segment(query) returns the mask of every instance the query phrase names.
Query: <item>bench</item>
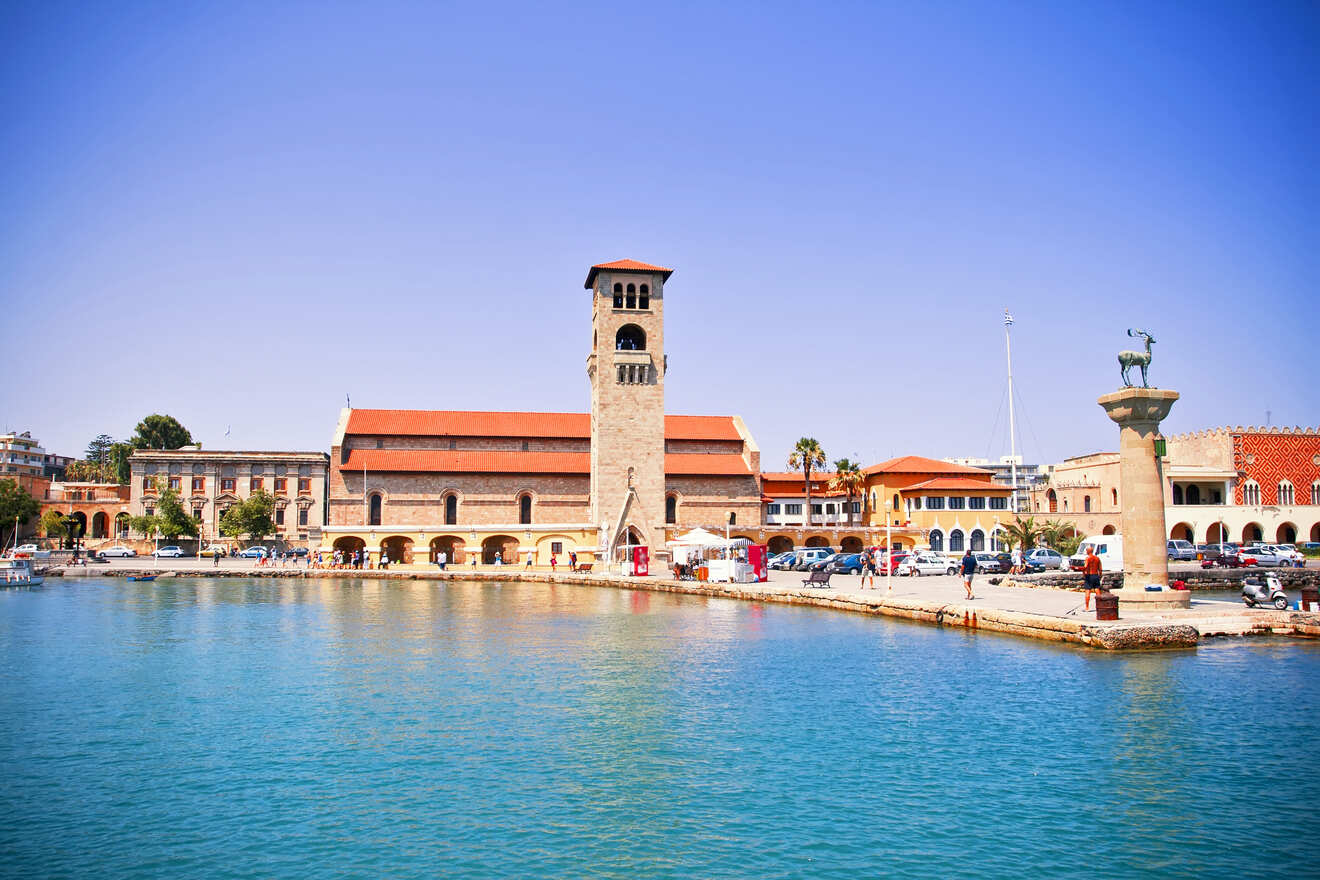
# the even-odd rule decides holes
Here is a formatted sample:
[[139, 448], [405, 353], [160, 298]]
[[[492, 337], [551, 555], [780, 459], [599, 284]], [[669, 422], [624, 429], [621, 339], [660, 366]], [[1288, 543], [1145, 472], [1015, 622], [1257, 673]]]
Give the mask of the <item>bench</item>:
[[806, 587], [816, 586], [820, 588], [829, 588], [831, 574], [823, 570], [810, 571], [808, 578], [803, 580], [803, 586]]
[[580, 563], [572, 570], [577, 573], [589, 573], [592, 569], [594, 563]]

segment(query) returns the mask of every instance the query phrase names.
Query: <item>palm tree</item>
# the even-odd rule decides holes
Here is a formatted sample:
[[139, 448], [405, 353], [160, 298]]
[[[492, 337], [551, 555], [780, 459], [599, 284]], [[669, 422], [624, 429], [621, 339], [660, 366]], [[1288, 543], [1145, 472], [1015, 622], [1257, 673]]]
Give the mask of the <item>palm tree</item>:
[[788, 459], [788, 467], [792, 470], [801, 470], [804, 474], [806, 509], [806, 526], [811, 527], [811, 474], [813, 470], [824, 467], [826, 463], [826, 456], [818, 441], [814, 438], [803, 437], [799, 439]]
[[830, 488], [834, 491], [841, 491], [845, 493], [847, 501], [848, 521], [850, 527], [853, 523], [851, 500], [855, 494], [859, 494], [864, 483], [864, 478], [859, 465], [846, 458], [834, 461], [835, 473], [830, 482]]
[[1056, 550], [1065, 556], [1070, 556], [1075, 553], [1083, 537], [1078, 534], [1074, 526], [1057, 520], [1048, 520], [1040, 528], [1042, 538], [1046, 545]]
[[1003, 530], [1005, 537], [1005, 543], [1010, 547], [1019, 546], [1024, 552], [1033, 549], [1036, 545], [1036, 541], [1042, 537], [1043, 528], [1035, 523], [1033, 516], [1024, 520], [1020, 517], [1016, 517], [1013, 521], [1004, 525]]

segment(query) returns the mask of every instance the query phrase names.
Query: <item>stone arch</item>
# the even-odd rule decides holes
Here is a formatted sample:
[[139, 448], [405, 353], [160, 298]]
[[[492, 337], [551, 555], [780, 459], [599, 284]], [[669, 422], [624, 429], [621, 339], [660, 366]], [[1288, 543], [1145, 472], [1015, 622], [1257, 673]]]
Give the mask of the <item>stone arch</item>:
[[413, 560], [413, 540], [407, 536], [393, 535], [382, 540], [380, 544], [381, 551], [387, 553], [391, 563], [411, 564]]
[[1103, 527], [1102, 531], [1102, 535], [1112, 535], [1116, 534], [1116, 528], [1111, 524]]
[[[557, 562], [569, 563], [568, 553], [576, 549], [577, 545], [576, 540], [566, 535], [560, 534], [549, 534], [538, 538], [536, 544], [536, 560], [538, 565], [548, 565], [552, 555], [557, 555]], [[560, 545], [557, 554], [554, 547], [555, 543]]]
[[1311, 527], [1309, 540], [1312, 542], [1320, 542], [1320, 523], [1316, 523]]
[[77, 529], [78, 537], [86, 536], [88, 522], [86, 514], [80, 510], [72, 514], [72, 518], [77, 521], [78, 525]]
[[1194, 531], [1192, 526], [1184, 521], [1175, 525], [1171, 528], [1169, 536], [1170, 540], [1184, 540], [1195, 543]]
[[642, 351], [646, 350], [646, 333], [641, 327], [635, 324], [624, 324], [616, 333], [615, 350], [629, 350]]
[[840, 547], [841, 552], [848, 553], [859, 553], [863, 550], [864, 544], [861, 538], [853, 535], [848, 535], [842, 539]]
[[791, 537], [784, 535], [775, 535], [770, 538], [767, 545], [769, 553], [776, 554], [788, 552], [794, 549], [794, 543]]
[[496, 554], [499, 553], [503, 564], [508, 565], [516, 564], [519, 543], [517, 539], [507, 535], [493, 535], [483, 540], [481, 560], [483, 564], [492, 565], [496, 562]]
[[829, 547], [829, 541], [825, 536], [815, 535], [806, 539], [805, 546], [808, 547]]
[[1297, 537], [1297, 527], [1292, 522], [1286, 522], [1281, 524], [1277, 527], [1275, 541], [1281, 544], [1292, 544], [1296, 543]]
[[1227, 531], [1221, 523], [1216, 522], [1211, 524], [1207, 529], [1206, 539], [1205, 543], [1210, 544], [1224, 543], [1227, 539]]
[[447, 564], [461, 564], [464, 560], [463, 555], [466, 542], [461, 538], [453, 535], [445, 535], [433, 538], [429, 544], [429, 561], [435, 564], [438, 560], [438, 555], [441, 551], [446, 554]]
[[343, 552], [346, 556], [356, 551], [360, 551], [365, 549], [365, 543], [362, 538], [350, 535], [346, 535], [336, 539], [333, 544], [333, 549]]
[[107, 513], [103, 511], [98, 511], [93, 514], [91, 525], [91, 537], [95, 539], [103, 539], [109, 536], [109, 527], [110, 519]]
[[119, 512], [114, 519], [115, 529], [115, 536], [118, 538], [123, 538], [127, 536], [129, 532], [129, 523], [130, 517], [127, 512]]
[[1261, 524], [1252, 522], [1245, 525], [1242, 530], [1242, 542], [1244, 543], [1263, 540], [1263, 530]]

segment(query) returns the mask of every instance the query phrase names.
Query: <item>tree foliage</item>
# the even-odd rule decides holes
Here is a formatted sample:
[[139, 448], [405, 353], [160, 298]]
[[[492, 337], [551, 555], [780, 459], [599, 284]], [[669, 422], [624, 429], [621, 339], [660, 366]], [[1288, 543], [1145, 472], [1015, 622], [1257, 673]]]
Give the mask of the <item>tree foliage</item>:
[[1054, 549], [1065, 556], [1070, 556], [1076, 553], [1084, 536], [1080, 535], [1073, 525], [1054, 520], [1049, 520], [1041, 525], [1041, 536], [1046, 545]]
[[853, 522], [852, 501], [854, 495], [861, 494], [865, 479], [859, 464], [851, 461], [847, 457], [834, 461], [835, 473], [830, 482], [830, 488], [834, 491], [844, 492], [847, 500], [848, 522], [850, 526]]
[[126, 485], [130, 482], [131, 472], [128, 458], [133, 451], [133, 446], [125, 440], [113, 443], [108, 451], [107, 472], [105, 482], [115, 482], [121, 485]]
[[16, 533], [17, 524], [24, 524], [39, 514], [41, 504], [13, 479], [2, 479], [0, 483], [0, 535], [4, 535], [7, 528], [8, 534], [4, 544], [8, 545]]
[[147, 416], [136, 426], [134, 435], [129, 442], [136, 449], [172, 450], [193, 444], [194, 440], [187, 429], [170, 415], [152, 414]]
[[67, 535], [67, 528], [64, 515], [54, 508], [48, 508], [41, 514], [40, 523], [41, 531], [47, 538], [62, 539]]
[[114, 443], [113, 438], [107, 434], [100, 434], [89, 442], [84, 457], [86, 461], [103, 467], [108, 461], [109, 450]]
[[788, 467], [792, 470], [801, 470], [804, 474], [806, 513], [806, 526], [811, 526], [811, 492], [810, 478], [813, 470], [818, 470], [824, 467], [826, 463], [826, 456], [818, 441], [814, 438], [804, 437], [799, 439], [788, 459]]
[[161, 536], [173, 541], [181, 536], [195, 537], [198, 533], [197, 522], [184, 508], [179, 498], [179, 494], [176, 490], [166, 489], [160, 492], [155, 510], [155, 517], [158, 522], [158, 530]]
[[262, 489], [244, 500], [232, 506], [222, 514], [219, 524], [220, 534], [233, 538], [247, 536], [253, 541], [258, 542], [276, 531], [273, 519], [274, 505], [274, 497]]
[[1018, 515], [1013, 521], [1003, 525], [1003, 542], [1008, 548], [1019, 547], [1025, 552], [1035, 548], [1042, 535], [1042, 527], [1035, 522], [1034, 517], [1022, 518]]

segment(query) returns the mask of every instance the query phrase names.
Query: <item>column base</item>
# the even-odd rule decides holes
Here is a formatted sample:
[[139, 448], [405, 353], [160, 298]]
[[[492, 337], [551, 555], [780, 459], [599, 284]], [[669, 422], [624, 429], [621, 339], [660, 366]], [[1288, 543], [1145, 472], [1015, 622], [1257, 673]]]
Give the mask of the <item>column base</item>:
[[1120, 599], [1119, 610], [1121, 616], [1125, 608], [1132, 611], [1167, 609], [1183, 609], [1190, 608], [1191, 592], [1187, 590], [1177, 590], [1165, 589], [1158, 591], [1147, 591], [1143, 588], [1125, 588], [1110, 591]]

